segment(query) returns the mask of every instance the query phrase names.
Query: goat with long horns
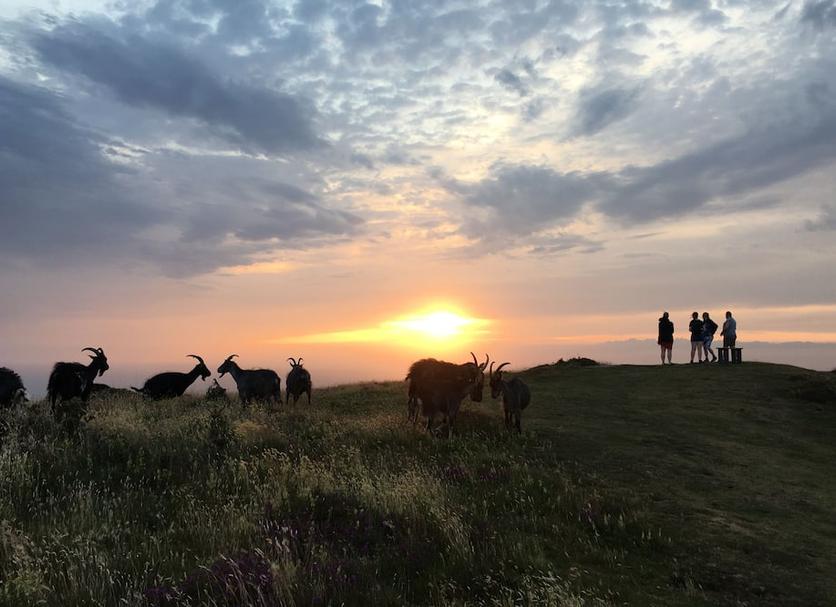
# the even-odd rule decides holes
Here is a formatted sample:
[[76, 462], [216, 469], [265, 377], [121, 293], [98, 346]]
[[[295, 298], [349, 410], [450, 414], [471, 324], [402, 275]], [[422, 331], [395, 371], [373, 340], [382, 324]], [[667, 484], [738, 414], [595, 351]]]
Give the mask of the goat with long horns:
[[469, 395], [474, 402], [482, 402], [484, 379], [484, 371], [488, 364], [489, 356], [484, 363], [480, 363], [471, 351], [473, 361], [459, 365], [434, 359], [422, 359], [412, 364], [406, 377], [409, 382], [408, 401], [408, 413], [411, 418], [417, 419], [417, 410], [419, 403], [422, 415], [427, 418], [427, 432], [432, 431], [432, 423], [436, 416], [440, 415], [443, 423], [447, 428], [448, 437], [452, 437], [454, 423], [463, 400]]
[[291, 369], [286, 378], [286, 401], [289, 405], [291, 395], [295, 405], [301, 395], [306, 392], [308, 405], [311, 405], [312, 382], [310, 373], [302, 365], [303, 360], [301, 357], [297, 360], [293, 358], [287, 358], [291, 366]]
[[272, 403], [278, 405], [282, 403], [281, 395], [280, 378], [275, 371], [267, 369], [259, 369], [243, 370], [233, 359], [239, 355], [234, 354], [227, 357], [217, 370], [221, 377], [227, 373], [231, 375], [237, 386], [240, 400], [245, 405], [254, 400]]
[[58, 362], [54, 366], [48, 380], [47, 395], [54, 415], [56, 412], [56, 405], [80, 396], [82, 402], [87, 403], [95, 377], [103, 375], [109, 368], [106, 356], [102, 348], [84, 347], [81, 352], [89, 351], [93, 353], [89, 356], [91, 360], [87, 365], [76, 362]]
[[517, 432], [521, 432], [521, 412], [530, 404], [530, 389], [518, 376], [506, 381], [502, 376], [502, 369], [511, 363], [506, 362], [499, 365], [494, 371], [492, 362], [489, 371], [489, 380], [492, 398], [498, 398], [501, 394], [503, 401], [503, 407], [506, 429], [516, 428]]
[[157, 374], [146, 380], [142, 388], [131, 387], [133, 390], [153, 399], [173, 398], [181, 396], [199, 376], [204, 382], [211, 374], [203, 359], [199, 355], [190, 354], [186, 357], [191, 357], [199, 361], [190, 372], [165, 372]]

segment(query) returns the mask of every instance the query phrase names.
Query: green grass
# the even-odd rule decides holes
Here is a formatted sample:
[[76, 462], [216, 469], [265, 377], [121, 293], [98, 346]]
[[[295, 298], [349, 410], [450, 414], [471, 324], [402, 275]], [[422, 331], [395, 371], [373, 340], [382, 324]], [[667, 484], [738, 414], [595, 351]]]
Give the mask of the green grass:
[[75, 437], [56, 425], [43, 402], [9, 416], [0, 454], [0, 605], [437, 605], [836, 605], [836, 376], [783, 366], [749, 363], [740, 366], [606, 367], [541, 366], [522, 374], [533, 392], [520, 436], [505, 433], [498, 403], [465, 404], [453, 441], [430, 437], [405, 422], [405, 387], [400, 383], [345, 386], [316, 392], [314, 404], [273, 412], [231, 404], [222, 408], [192, 397], [151, 404], [135, 399], [96, 402]]

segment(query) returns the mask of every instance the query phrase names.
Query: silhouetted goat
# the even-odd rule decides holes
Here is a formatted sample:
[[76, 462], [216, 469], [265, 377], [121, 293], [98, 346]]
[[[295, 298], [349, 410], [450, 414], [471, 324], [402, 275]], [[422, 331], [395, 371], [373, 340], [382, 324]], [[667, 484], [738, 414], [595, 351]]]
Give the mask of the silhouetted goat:
[[217, 371], [221, 377], [228, 372], [237, 385], [239, 397], [242, 403], [248, 404], [253, 400], [272, 402], [276, 404], [281, 404], [281, 397], [280, 378], [274, 370], [263, 369], [243, 370], [233, 359], [238, 356], [234, 354], [228, 357], [219, 367]]
[[109, 368], [105, 354], [102, 348], [85, 347], [81, 352], [88, 351], [93, 352], [90, 363], [86, 366], [81, 363], [74, 362], [70, 363], [64, 362], [59, 362], [55, 364], [49, 377], [47, 392], [53, 414], [57, 403], [80, 397], [85, 404], [88, 400], [95, 377], [103, 375]]
[[464, 398], [469, 395], [476, 402], [481, 402], [484, 382], [484, 370], [488, 363], [479, 364], [472, 352], [474, 362], [459, 365], [434, 359], [422, 359], [412, 364], [406, 378], [410, 383], [409, 392], [410, 414], [420, 401], [421, 413], [427, 420], [427, 432], [431, 431], [434, 418], [440, 414], [448, 430], [448, 437], [452, 436], [453, 428], [458, 411]]
[[511, 363], [505, 362], [498, 366], [494, 372], [492, 362], [489, 372], [489, 379], [492, 397], [496, 398], [502, 395], [506, 430], [510, 430], [512, 426], [516, 428], [517, 432], [521, 432], [521, 412], [530, 404], [530, 391], [527, 385], [520, 379], [516, 377], [506, 381], [502, 377], [502, 368]]
[[[424, 389], [425, 384], [431, 389], [435, 379], [437, 363], [441, 362], [434, 359], [422, 359], [412, 364], [406, 378], [409, 382], [407, 407], [408, 411], [408, 419], [417, 422], [420, 397], [417, 394]], [[484, 370], [487, 366], [489, 361], [488, 354], [484, 363], [479, 363], [474, 353], [470, 352], [473, 360], [459, 367], [469, 366], [478, 371], [477, 378], [469, 393], [472, 402], [481, 402], [483, 397], [484, 377]]]
[[27, 402], [26, 391], [21, 379], [19, 375], [10, 369], [4, 367], [0, 367], [0, 408], [12, 408], [21, 403]]
[[158, 374], [146, 380], [142, 388], [131, 387], [133, 390], [153, 399], [173, 398], [181, 396], [199, 376], [203, 381], [212, 374], [201, 357], [190, 353], [187, 357], [195, 358], [198, 362], [192, 370], [187, 373], [177, 372], [166, 372]]
[[307, 394], [308, 405], [311, 405], [312, 382], [310, 373], [302, 367], [302, 357], [297, 360], [288, 357], [288, 361], [292, 367], [286, 378], [286, 401], [288, 405], [292, 394], [295, 405], [299, 398], [303, 393]]

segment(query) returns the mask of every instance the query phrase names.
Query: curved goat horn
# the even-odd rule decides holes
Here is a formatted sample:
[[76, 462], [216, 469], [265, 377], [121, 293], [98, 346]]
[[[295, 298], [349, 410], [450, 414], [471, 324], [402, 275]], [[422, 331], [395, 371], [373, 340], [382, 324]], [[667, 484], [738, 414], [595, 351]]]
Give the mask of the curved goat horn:
[[506, 362], [504, 363], [503, 363], [496, 368], [496, 372], [499, 373], [503, 367], [504, 367], [510, 364], [510, 362]]
[[473, 360], [473, 363], [478, 366], [479, 364], [479, 363], [474, 353], [472, 351], [470, 352]]
[[292, 358], [288, 358], [287, 361], [290, 362], [291, 366], [293, 367], [297, 366], [298, 363], [297, 362], [294, 358], [290, 357]]
[[101, 354], [96, 348], [90, 347], [86, 347], [81, 350], [82, 352], [86, 351], [90, 351], [97, 355], [101, 355]]
[[226, 361], [230, 361], [234, 358], [239, 356], [236, 354], [232, 354], [226, 358]]
[[197, 359], [200, 363], [205, 365], [205, 363], [203, 359], [200, 356], [192, 354], [190, 354], [186, 356], [189, 357], [191, 357]]
[[490, 355], [486, 354], [486, 360], [483, 364], [479, 365], [480, 369], [480, 370], [484, 371], [484, 370], [488, 365], [489, 360], [489, 356]]
[[493, 369], [494, 363], [494, 361], [491, 361], [490, 364], [489, 372], [489, 376], [492, 378]]
[[302, 364], [303, 358], [300, 357], [297, 362], [297, 363], [300, 367]]

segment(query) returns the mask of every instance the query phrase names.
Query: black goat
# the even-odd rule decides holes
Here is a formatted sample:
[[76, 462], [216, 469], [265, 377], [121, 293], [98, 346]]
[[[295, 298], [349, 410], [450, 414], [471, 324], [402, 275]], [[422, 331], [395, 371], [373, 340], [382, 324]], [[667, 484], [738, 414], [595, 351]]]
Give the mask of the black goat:
[[[419, 397], [418, 393], [427, 389], [431, 389], [436, 381], [436, 368], [439, 361], [431, 358], [417, 361], [412, 365], [406, 378], [409, 382], [408, 391], [408, 419], [416, 423], [418, 416]], [[479, 363], [474, 353], [471, 351], [472, 361], [459, 366], [471, 366], [477, 373], [477, 379], [468, 393], [473, 402], [481, 402], [483, 397], [484, 379], [484, 370], [488, 366], [489, 358], [487, 354], [485, 363]]]
[[420, 402], [422, 415], [427, 418], [427, 432], [431, 431], [434, 418], [440, 414], [448, 430], [448, 437], [452, 437], [453, 428], [458, 411], [464, 398], [470, 395], [471, 399], [477, 402], [482, 401], [482, 390], [484, 382], [484, 370], [488, 363], [479, 364], [472, 352], [474, 363], [457, 364], [431, 359], [424, 359], [414, 362], [405, 378], [410, 381], [409, 393], [410, 399], [410, 408], [415, 407]]
[[58, 362], [54, 366], [48, 381], [47, 394], [54, 415], [57, 403], [71, 400], [79, 396], [84, 403], [88, 401], [95, 376], [102, 376], [109, 368], [106, 356], [102, 348], [85, 347], [81, 350], [93, 352], [90, 363], [86, 366], [81, 363]]
[[292, 367], [286, 378], [286, 401], [289, 405], [291, 395], [294, 397], [294, 406], [303, 393], [307, 394], [308, 405], [311, 405], [312, 384], [311, 375], [302, 365], [302, 357], [297, 360], [288, 357], [288, 361]]
[[26, 391], [21, 379], [17, 373], [10, 369], [4, 367], [0, 367], [0, 408], [12, 408], [20, 403], [27, 402]]
[[198, 362], [192, 370], [187, 373], [177, 372], [166, 372], [158, 374], [146, 380], [142, 388], [130, 387], [135, 391], [153, 399], [173, 398], [181, 396], [186, 390], [199, 376], [203, 381], [212, 374], [201, 357], [190, 353], [187, 357], [195, 358]]
[[504, 416], [506, 429], [516, 428], [517, 432], [521, 432], [521, 412], [530, 404], [530, 391], [527, 385], [520, 379], [515, 377], [507, 381], [502, 378], [502, 368], [511, 363], [505, 362], [498, 366], [494, 372], [492, 362], [489, 372], [489, 379], [492, 397], [496, 398], [502, 395]]
[[256, 400], [281, 404], [281, 395], [280, 378], [274, 370], [263, 369], [243, 370], [233, 359], [238, 356], [234, 354], [226, 358], [217, 371], [221, 377], [228, 372], [237, 385], [240, 401], [245, 404], [249, 404], [252, 400]]

